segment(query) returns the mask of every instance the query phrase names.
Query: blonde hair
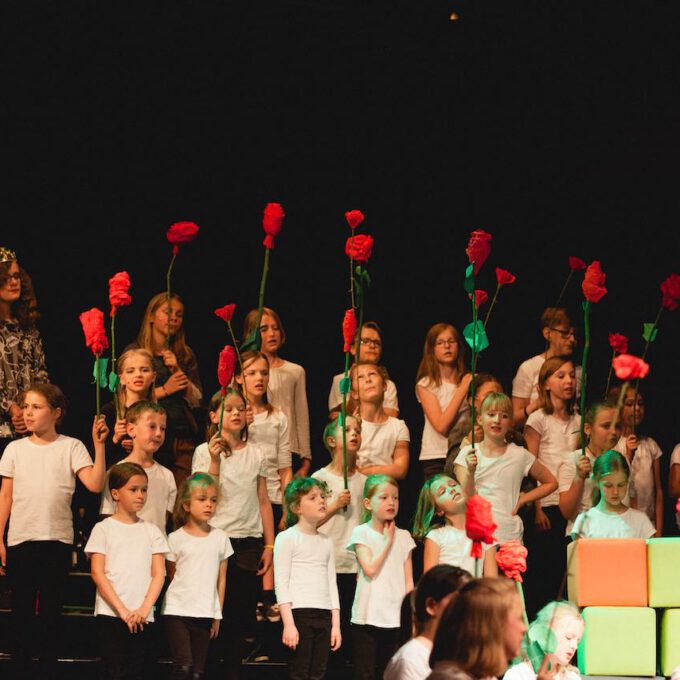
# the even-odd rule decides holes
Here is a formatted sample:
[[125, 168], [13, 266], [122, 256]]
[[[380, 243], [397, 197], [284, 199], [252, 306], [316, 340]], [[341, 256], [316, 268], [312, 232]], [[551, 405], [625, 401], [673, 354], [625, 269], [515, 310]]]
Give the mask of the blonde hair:
[[437, 338], [441, 334], [449, 329], [456, 339], [457, 345], [457, 357], [455, 361], [455, 381], [459, 381], [462, 376], [466, 373], [465, 358], [465, 343], [459, 331], [451, 324], [441, 322], [432, 326], [428, 331], [425, 338], [422, 358], [417, 371], [416, 382], [419, 382], [423, 378], [427, 378], [430, 385], [440, 386], [442, 382], [440, 368], [434, 356], [434, 350]]
[[189, 516], [189, 513], [183, 505], [190, 502], [194, 490], [214, 487], [217, 493], [220, 487], [214, 477], [207, 473], [201, 472], [196, 472], [183, 481], [178, 492], [173, 513], [173, 522], [175, 529], [178, 529], [186, 524]]
[[[540, 369], [538, 379], [538, 391], [540, 407], [548, 414], [552, 414], [554, 410], [551, 397], [550, 392], [546, 387], [547, 380], [559, 370], [564, 365], [568, 363], [574, 367], [574, 362], [570, 357], [560, 356], [553, 356], [545, 361]], [[575, 411], [576, 399], [576, 389], [570, 399], [565, 402], [565, 407], [568, 414], [573, 415]]]
[[[252, 309], [246, 316], [244, 321], [243, 336], [244, 341], [254, 331], [258, 316], [258, 309]], [[285, 332], [280, 318], [277, 312], [268, 307], [262, 307], [262, 316], [267, 315], [273, 318], [281, 334], [281, 347], [284, 345], [286, 338]]]
[[[391, 476], [383, 474], [373, 474], [368, 476], [364, 485], [363, 496], [364, 499], [371, 499], [377, 491], [379, 487], [386, 484], [391, 485], [398, 489], [399, 487], [397, 481]], [[372, 518], [371, 511], [365, 508], [361, 520], [363, 524], [367, 522]]]
[[481, 405], [480, 410], [480, 415], [490, 410], [499, 410], [509, 415], [512, 420], [513, 413], [511, 399], [506, 394], [498, 392], [491, 392], [486, 396]]
[[[236, 375], [241, 377], [243, 381], [241, 388], [243, 393], [247, 395], [247, 391], [245, 385], [245, 377], [241, 371], [241, 365], [245, 371], [248, 366], [259, 359], [263, 359], [266, 362], [268, 370], [270, 367], [269, 360], [266, 354], [257, 350], [249, 350], [244, 352], [240, 356], [240, 360], [236, 366]], [[273, 405], [269, 403], [266, 391], [262, 396], [264, 406], [269, 416], [274, 410]]]
[[[119, 377], [123, 374], [125, 363], [134, 356], [142, 356], [148, 360], [152, 373], [155, 375], [154, 361], [152, 353], [147, 349], [140, 347], [135, 348], [133, 347], [123, 352], [117, 360], [116, 365], [116, 373]], [[126, 407], [126, 387], [119, 381], [114, 397], [118, 402], [121, 414], [124, 418]], [[148, 389], [148, 393], [141, 399], [156, 402], [155, 393], [155, 376]]]

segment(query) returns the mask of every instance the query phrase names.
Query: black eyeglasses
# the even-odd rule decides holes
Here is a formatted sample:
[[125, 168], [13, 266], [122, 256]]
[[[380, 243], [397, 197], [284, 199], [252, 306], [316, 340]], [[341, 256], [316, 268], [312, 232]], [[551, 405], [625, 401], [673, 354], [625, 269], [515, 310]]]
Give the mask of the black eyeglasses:
[[7, 274], [5, 278], [8, 280], [13, 280], [20, 281], [22, 275], [18, 272], [14, 272], [16, 273]]
[[365, 338], [361, 338], [360, 340], [360, 344], [364, 346], [368, 346], [368, 345], [376, 347], [380, 347], [382, 346], [382, 342], [380, 340], [376, 339]]
[[575, 330], [573, 328], [567, 331], [557, 328], [549, 327], [549, 330], [556, 332], [560, 335], [562, 339], [567, 339], [570, 337], [576, 337]]

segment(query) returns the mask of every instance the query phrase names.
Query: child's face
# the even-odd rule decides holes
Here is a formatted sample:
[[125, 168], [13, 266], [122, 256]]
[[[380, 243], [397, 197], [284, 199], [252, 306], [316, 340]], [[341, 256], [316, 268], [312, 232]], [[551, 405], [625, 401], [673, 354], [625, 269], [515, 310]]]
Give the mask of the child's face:
[[397, 514], [399, 506], [399, 495], [398, 488], [389, 483], [378, 485], [371, 498], [364, 498], [364, 505], [371, 513], [372, 517], [379, 521], [385, 522], [394, 520]]
[[555, 662], [562, 666], [567, 666], [570, 662], [574, 655], [584, 631], [584, 622], [574, 616], [563, 616], [555, 622], [553, 629], [557, 642], [557, 646], [554, 655]]
[[358, 394], [360, 400], [370, 403], [382, 403], [386, 387], [385, 383], [381, 374], [374, 366], [369, 364], [359, 366], [355, 375], [355, 382], [352, 387]]
[[453, 478], [448, 477], [439, 479], [431, 488], [431, 491], [438, 513], [450, 515], [464, 513], [466, 509], [466, 499], [460, 487]]
[[481, 418], [481, 423], [485, 437], [498, 440], [504, 440], [505, 436], [510, 428], [511, 424], [511, 417], [507, 412], [495, 407], [482, 411]]
[[615, 508], [619, 507], [622, 503], [626, 495], [628, 487], [628, 478], [623, 471], [615, 471], [602, 477], [599, 483], [600, 491], [606, 505]]
[[168, 324], [168, 306], [166, 300], [156, 309], [151, 318], [151, 323], [156, 331], [162, 334], [166, 335], [169, 329], [170, 335], [175, 335], [182, 326], [184, 313], [184, 305], [176, 299], [171, 299], [170, 306], [170, 318]]
[[145, 453], [155, 453], [163, 443], [165, 438], [166, 424], [166, 415], [149, 410], [140, 414], [136, 422], [127, 424], [127, 432], [133, 441], [133, 449], [137, 449]]
[[128, 390], [132, 392], [141, 394], [148, 390], [155, 378], [155, 373], [152, 366], [146, 357], [141, 355], [133, 355], [125, 360], [120, 376], [120, 382]]
[[53, 409], [45, 397], [40, 393], [30, 391], [26, 393], [22, 407], [23, 415], [26, 426], [30, 432], [39, 434], [53, 430], [61, 414], [61, 408]]
[[146, 503], [148, 490], [148, 479], [142, 475], [133, 475], [123, 487], [111, 491], [113, 500], [117, 502], [120, 509], [128, 513], [138, 513]]
[[325, 516], [327, 512], [326, 498], [321, 488], [317, 486], [313, 486], [307, 494], [302, 495], [299, 499], [297, 506], [296, 514], [304, 518], [311, 523], [315, 523], [321, 521]]
[[216, 510], [218, 500], [217, 489], [213, 486], [195, 488], [192, 492], [189, 503], [184, 503], [184, 508], [195, 522], [207, 522], [214, 514]]
[[[636, 401], [635, 396], [635, 391], [631, 389], [628, 390], [623, 403], [623, 418], [626, 425], [631, 426], [634, 424], [638, 425], [643, 421], [645, 414], [645, 405], [643, 396], [638, 393]], [[633, 416], [634, 404], [635, 406], [635, 419]]]
[[610, 449], [615, 445], [618, 440], [620, 430], [619, 426], [612, 428], [613, 419], [616, 411], [612, 408], [605, 408], [599, 410], [592, 424], [584, 423], [584, 430], [589, 439], [589, 447], [593, 453], [598, 454]]
[[272, 316], [265, 314], [264, 313], [261, 319], [260, 328], [262, 344], [262, 351], [268, 353], [275, 353], [280, 349], [282, 341], [282, 333], [276, 321]]
[[508, 660], [513, 659], [519, 655], [521, 646], [522, 639], [527, 629], [524, 620], [522, 603], [518, 595], [513, 599], [513, 603], [508, 612], [508, 616], [504, 630], [504, 643], [506, 655]]
[[[225, 397], [224, 404], [224, 412], [222, 424], [223, 432], [229, 432], [239, 437], [246, 423], [246, 403], [237, 395], [233, 394], [229, 394]], [[221, 412], [221, 404], [216, 411], [210, 411], [209, 416], [212, 423], [219, 425]]]
[[[357, 453], [361, 445], [361, 426], [356, 418], [347, 416], [345, 420], [345, 426], [346, 448], [347, 452]], [[342, 454], [343, 447], [342, 432], [339, 423], [336, 429], [332, 446], [335, 453]]]
[[545, 385], [546, 390], [556, 397], [563, 400], [569, 400], [574, 396], [576, 387], [575, 370], [572, 362], [566, 362], [546, 380]]
[[[380, 362], [382, 351], [382, 341], [380, 335], [375, 329], [369, 328], [362, 328], [360, 336], [360, 360], [376, 364]], [[350, 351], [354, 356], [355, 352], [355, 346], [353, 346]]]
[[450, 328], [441, 332], [437, 337], [434, 344], [434, 359], [439, 363], [446, 364], [450, 364], [456, 360], [458, 356], [458, 342], [454, 333]]
[[259, 399], [263, 398], [267, 390], [269, 378], [269, 362], [264, 358], [258, 358], [244, 366], [243, 377], [237, 381], [242, 384], [245, 380], [245, 389], [248, 395], [252, 395], [252, 397]]

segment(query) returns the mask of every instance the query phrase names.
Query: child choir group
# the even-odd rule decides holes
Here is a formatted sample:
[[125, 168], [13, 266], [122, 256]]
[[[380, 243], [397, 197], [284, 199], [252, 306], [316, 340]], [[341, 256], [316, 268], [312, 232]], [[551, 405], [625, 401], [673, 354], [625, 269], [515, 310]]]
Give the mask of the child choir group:
[[[396, 387], [380, 362], [384, 340], [378, 323], [366, 322], [359, 329], [359, 360], [352, 365], [346, 418], [340, 415], [340, 375], [333, 379], [323, 440], [332, 462], [313, 473], [304, 368], [279, 356], [286, 337], [278, 313], [266, 307], [260, 322], [261, 350], [242, 352], [233, 383], [209, 399], [207, 430], [201, 441], [195, 408], [203, 398], [195, 357], [184, 338], [182, 299], [161, 293], [150, 300], [140, 332], [115, 364], [121, 382], [115, 399], [92, 424], [94, 460], [80, 441], [57, 432], [67, 410], [63, 393], [48, 378], [34, 321], [22, 306], [31, 293], [30, 280], [8, 249], [0, 266], [0, 339], [3, 351], [3, 454], [0, 460], [0, 559], [13, 588], [12, 652], [17, 678], [28, 672], [30, 627], [39, 593], [40, 655], [45, 678], [54, 671], [62, 595], [74, 538], [71, 500], [77, 477], [90, 492], [101, 493], [100, 515], [85, 548], [96, 587], [95, 618], [105, 678], [143, 677], [154, 648], [154, 620], [161, 621], [173, 661], [171, 678], [201, 678], [216, 657], [223, 657], [222, 675], [239, 678], [246, 641], [254, 636], [257, 609], [282, 620], [282, 643], [291, 649], [290, 678], [325, 678], [331, 651], [349, 648], [355, 678], [478, 678], [504, 675], [519, 680], [537, 677], [524, 648], [527, 633], [522, 604], [512, 581], [498, 576], [496, 545], [516, 539], [528, 546], [527, 597], [534, 625], [553, 628], [558, 642], [549, 671], [545, 664], [537, 675], [567, 679], [578, 672], [569, 664], [584, 629], [577, 607], [555, 600], [565, 569], [565, 543], [579, 537], [648, 537], [661, 534], [663, 515], [659, 446], [639, 428], [645, 415], [643, 395], [623, 394], [621, 418], [614, 422], [618, 393], [578, 414], [579, 368], [571, 358], [576, 342], [570, 319], [563, 308], [548, 308], [541, 319], [545, 351], [520, 365], [509, 397], [492, 374], [476, 375], [476, 422], [472, 422], [464, 339], [452, 324], [437, 323], [428, 330], [414, 390], [425, 415], [420, 460], [424, 479], [411, 529], [398, 528], [399, 486], [409, 469], [409, 429], [400, 417]], [[467, 499], [476, 493], [491, 503], [497, 538], [476, 565], [465, 528]], [[414, 538], [424, 544], [423, 573], [414, 588]], [[680, 486], [680, 445], [672, 457], [671, 493]], [[247, 316], [243, 337], [249, 336], [258, 318], [256, 309]], [[588, 441], [584, 457], [578, 442], [582, 417]]]

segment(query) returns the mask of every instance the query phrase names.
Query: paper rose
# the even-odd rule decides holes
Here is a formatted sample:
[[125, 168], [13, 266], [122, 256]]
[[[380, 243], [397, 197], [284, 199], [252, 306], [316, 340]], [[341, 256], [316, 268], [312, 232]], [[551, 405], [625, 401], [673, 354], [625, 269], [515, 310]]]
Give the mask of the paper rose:
[[497, 267], [496, 272], [497, 283], [499, 286], [504, 285], [512, 284], [516, 281], [516, 277], [510, 272], [501, 268]]
[[230, 323], [233, 317], [236, 308], [236, 304], [230, 304], [220, 308], [216, 309], [214, 314], [226, 322]]
[[499, 547], [496, 554], [496, 559], [498, 566], [505, 575], [507, 577], [521, 583], [523, 580], [521, 574], [525, 572], [527, 567], [526, 560], [528, 550], [518, 539], [503, 542]]
[[80, 314], [79, 318], [84, 332], [85, 338], [86, 346], [90, 348], [95, 355], [101, 355], [104, 350], [109, 347], [108, 340], [106, 336], [104, 324], [104, 315], [102, 311], [97, 308], [93, 308]]
[[344, 352], [349, 352], [354, 344], [357, 326], [356, 315], [355, 317], [354, 309], [350, 308], [345, 313], [342, 326], [344, 343]]
[[470, 263], [474, 265], [474, 274], [476, 275], [490, 254], [492, 236], [483, 230], [475, 230], [471, 234], [466, 251]]
[[274, 237], [280, 233], [282, 227], [282, 223], [285, 216], [282, 206], [278, 203], [268, 203], [264, 210], [263, 221], [262, 225], [266, 235], [263, 244], [269, 249], [274, 249]]
[[642, 378], [646, 377], [649, 371], [649, 365], [639, 357], [627, 354], [620, 354], [612, 360], [612, 365], [617, 376], [621, 380], [626, 380]]
[[345, 252], [348, 256], [357, 261], [367, 263], [371, 256], [374, 242], [372, 236], [360, 234], [359, 235], [353, 236], [347, 239], [345, 247]]
[[489, 297], [486, 291], [482, 290], [475, 290], [475, 305], [477, 309], [482, 305], [488, 302]]
[[345, 216], [348, 223], [351, 229], [353, 230], [361, 224], [365, 220], [363, 213], [359, 210], [353, 210], [345, 212]]
[[582, 285], [582, 289], [585, 297], [588, 302], [597, 303], [607, 294], [607, 290], [604, 286], [606, 277], [601, 269], [599, 261], [595, 260], [587, 268]]
[[628, 338], [622, 334], [616, 333], [610, 333], [608, 337], [610, 346], [615, 353], [622, 354], [626, 354], [628, 350]]
[[569, 262], [569, 266], [572, 271], [585, 270], [587, 269], [587, 265], [584, 261], [577, 257], [573, 256], [569, 256], [568, 260]]
[[173, 245], [173, 255], [177, 255], [180, 245], [193, 241], [198, 234], [199, 228], [194, 222], [185, 221], [175, 223], [169, 227], [166, 236], [170, 244]]
[[220, 385], [223, 397], [226, 393], [227, 386], [231, 383], [234, 373], [236, 361], [236, 353], [233, 347], [227, 344], [219, 354], [217, 374], [218, 374], [218, 381]]
[[491, 544], [495, 542], [494, 533], [497, 528], [497, 524], [493, 521], [492, 508], [491, 503], [479, 495], [473, 495], [468, 500], [466, 512], [466, 531], [467, 535], [473, 542], [473, 546], [471, 552], [471, 556], [477, 558], [481, 558], [483, 554], [481, 543]]
[[109, 299], [111, 307], [110, 316], [114, 316], [119, 307], [130, 305], [132, 299], [128, 292], [131, 285], [130, 277], [126, 271], [122, 271], [115, 274], [109, 281]]
[[680, 275], [672, 273], [663, 281], [660, 287], [662, 294], [662, 306], [669, 311], [673, 311], [678, 308], [680, 299]]

